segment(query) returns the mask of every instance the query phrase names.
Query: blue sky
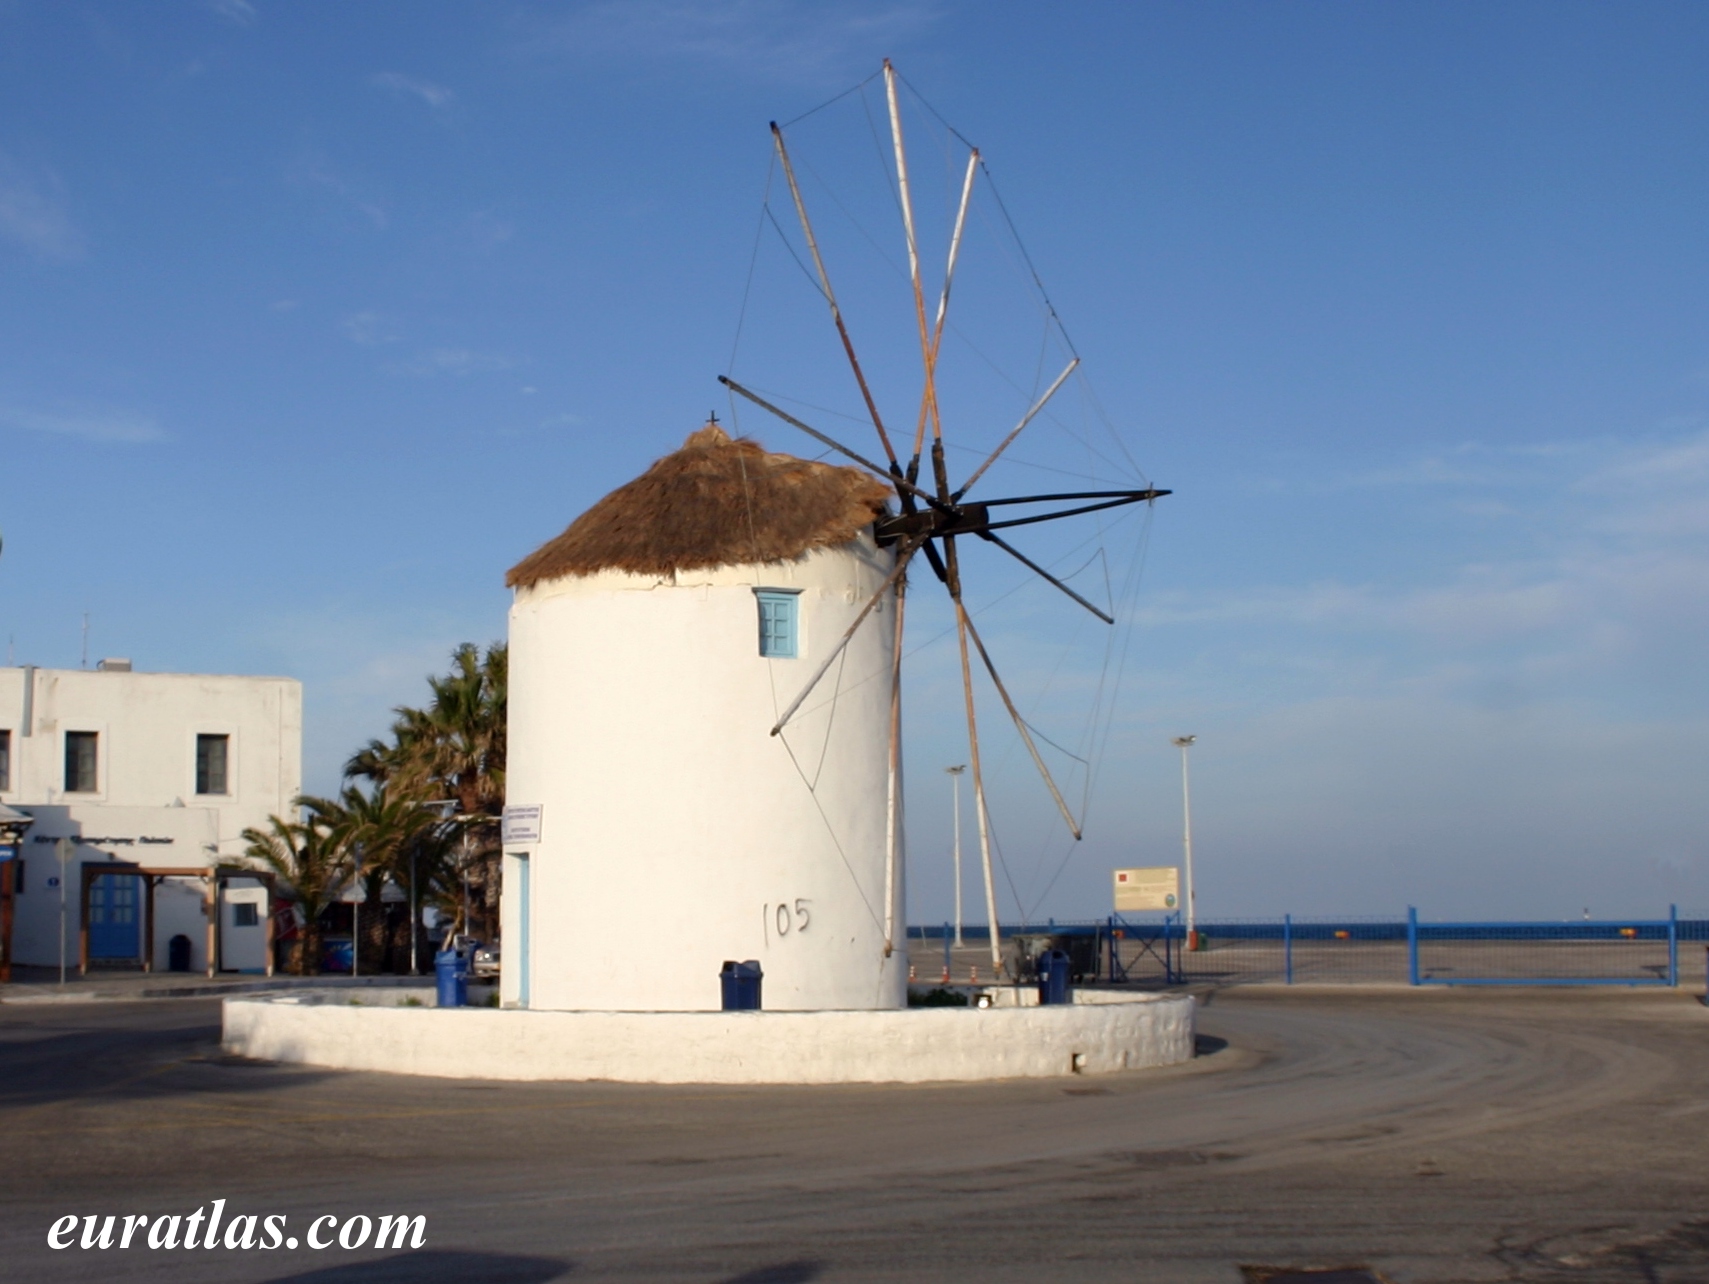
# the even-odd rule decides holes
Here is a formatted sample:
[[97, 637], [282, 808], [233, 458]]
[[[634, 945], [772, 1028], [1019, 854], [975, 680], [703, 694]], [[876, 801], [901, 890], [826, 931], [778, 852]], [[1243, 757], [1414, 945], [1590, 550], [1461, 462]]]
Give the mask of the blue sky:
[[[841, 414], [852, 408], [823, 317], [769, 233], [753, 253], [770, 158], [766, 122], [802, 114], [895, 58], [912, 86], [982, 148], [1110, 422], [1147, 477], [1177, 493], [1157, 506], [1085, 841], [1070, 853], [1011, 745], [992, 729], [999, 828], [1018, 899], [1036, 916], [1103, 913], [1111, 865], [1173, 863], [1179, 844], [1177, 733], [1191, 732], [1202, 913], [1627, 914], [1709, 904], [1709, 701], [1703, 661], [1709, 618], [1708, 12], [1696, 5], [1452, 4], [884, 4], [290, 5], [262, 0], [134, 4], [0, 2], [0, 631], [20, 662], [75, 666], [85, 610], [93, 655], [131, 655], [140, 667], [290, 674], [306, 682], [308, 784], [318, 790], [460, 640], [503, 636], [503, 570], [718, 409], [742, 315], [738, 371]], [[942, 919], [955, 717], [953, 650], [937, 643], [910, 662], [909, 746], [914, 918]], [[1058, 688], [1044, 680], [1063, 617], [1038, 600], [983, 615], [1030, 710], [1069, 712], [1101, 670], [1097, 646], [1075, 652]], [[855, 239], [843, 238], [850, 293], [874, 295], [867, 350], [904, 405], [910, 376]], [[1001, 350], [1010, 297], [996, 251], [966, 261], [967, 323]], [[843, 143], [871, 147], [848, 100], [797, 128], [835, 182]], [[965, 420], [1007, 407], [966, 385]], [[739, 423], [776, 448], [804, 447], [747, 415]], [[914, 101], [922, 157], [940, 137]]]

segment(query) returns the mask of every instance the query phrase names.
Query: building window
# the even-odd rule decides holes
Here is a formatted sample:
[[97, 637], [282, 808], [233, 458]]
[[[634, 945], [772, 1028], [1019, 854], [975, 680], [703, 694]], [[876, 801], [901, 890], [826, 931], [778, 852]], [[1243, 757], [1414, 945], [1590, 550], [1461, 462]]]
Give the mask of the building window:
[[64, 790], [68, 793], [93, 793], [97, 791], [97, 755], [98, 733], [85, 731], [68, 731], [65, 735], [65, 765]]
[[195, 793], [199, 795], [228, 795], [228, 764], [229, 736], [221, 734], [198, 734], [196, 741], [196, 776]]
[[10, 791], [11, 787], [11, 730], [0, 730], [0, 792]]
[[759, 613], [759, 651], [761, 656], [777, 658], [796, 658], [798, 653], [798, 594], [792, 591], [756, 590]]
[[233, 927], [253, 927], [259, 924], [258, 906], [252, 902], [241, 902], [233, 904]]

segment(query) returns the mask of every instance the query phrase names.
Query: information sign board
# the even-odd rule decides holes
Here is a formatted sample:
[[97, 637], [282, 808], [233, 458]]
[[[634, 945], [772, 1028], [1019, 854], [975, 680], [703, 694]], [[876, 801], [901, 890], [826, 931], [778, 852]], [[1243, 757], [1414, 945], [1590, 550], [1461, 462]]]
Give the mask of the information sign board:
[[1179, 876], [1177, 867], [1152, 867], [1115, 870], [1113, 874], [1114, 907], [1117, 912], [1136, 911], [1176, 910], [1179, 906]]
[[502, 841], [505, 846], [522, 845], [538, 843], [541, 839], [543, 805], [530, 805], [507, 805], [504, 809], [502, 823]]

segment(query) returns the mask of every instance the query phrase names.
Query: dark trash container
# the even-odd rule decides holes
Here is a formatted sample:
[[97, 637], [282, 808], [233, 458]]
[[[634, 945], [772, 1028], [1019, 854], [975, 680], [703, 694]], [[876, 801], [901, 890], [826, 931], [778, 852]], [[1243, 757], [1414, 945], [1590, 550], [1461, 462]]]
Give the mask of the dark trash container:
[[435, 954], [435, 966], [437, 1001], [439, 1008], [467, 1006], [467, 981], [468, 977], [466, 956], [453, 949]]
[[187, 935], [177, 934], [170, 939], [168, 947], [168, 969], [172, 972], [189, 972], [191, 968], [191, 941]]
[[1039, 979], [1039, 1000], [1041, 1005], [1072, 1003], [1072, 961], [1068, 952], [1058, 949], [1051, 949], [1038, 956], [1036, 966]]
[[722, 1006], [724, 1011], [756, 1011], [761, 1009], [761, 990], [763, 975], [761, 966], [756, 959], [743, 962], [726, 961], [721, 970]]

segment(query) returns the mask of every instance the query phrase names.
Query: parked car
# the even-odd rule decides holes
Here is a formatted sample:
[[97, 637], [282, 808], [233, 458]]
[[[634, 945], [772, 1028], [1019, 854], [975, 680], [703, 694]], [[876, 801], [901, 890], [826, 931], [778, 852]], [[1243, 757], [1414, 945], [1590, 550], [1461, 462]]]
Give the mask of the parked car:
[[474, 943], [470, 963], [471, 975], [478, 977], [495, 977], [499, 975], [501, 950], [498, 943], [487, 945]]

